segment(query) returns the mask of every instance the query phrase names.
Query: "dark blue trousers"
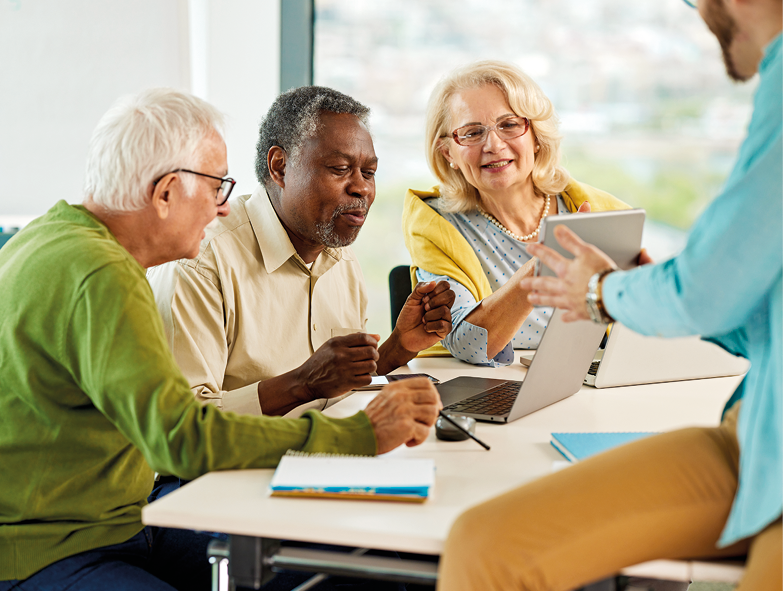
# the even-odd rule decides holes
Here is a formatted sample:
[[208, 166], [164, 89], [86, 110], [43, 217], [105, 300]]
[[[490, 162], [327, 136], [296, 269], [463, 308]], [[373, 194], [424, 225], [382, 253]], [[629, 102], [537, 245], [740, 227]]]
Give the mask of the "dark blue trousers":
[[210, 590], [211, 570], [206, 558], [206, 546], [212, 538], [206, 534], [174, 529], [147, 527], [139, 533], [123, 543], [84, 552], [61, 560], [43, 569], [27, 579], [20, 581], [0, 581], [0, 591], [16, 590], [25, 591], [138, 591], [142, 590], [159, 591], [172, 591], [176, 589]]
[[[225, 539], [225, 535], [166, 528], [147, 527], [125, 542], [88, 551], [61, 560], [46, 567], [25, 580], [0, 581], [0, 591], [174, 591], [208, 591], [211, 585], [211, 569], [206, 556], [207, 546], [213, 538]], [[317, 587], [318, 591], [341, 590], [352, 591], [405, 589], [402, 585], [372, 581], [359, 581], [352, 579], [329, 578]], [[263, 587], [264, 591], [288, 591], [314, 575], [306, 573], [281, 573]], [[156, 486], [149, 498], [150, 502], [178, 488], [181, 484], [178, 479], [164, 478]]]

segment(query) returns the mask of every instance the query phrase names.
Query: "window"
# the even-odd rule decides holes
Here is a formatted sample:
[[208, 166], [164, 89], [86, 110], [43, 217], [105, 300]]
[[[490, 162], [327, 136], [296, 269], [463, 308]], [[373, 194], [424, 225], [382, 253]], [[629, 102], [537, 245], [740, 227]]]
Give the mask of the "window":
[[559, 112], [563, 137], [563, 163], [574, 178], [605, 190], [648, 213], [645, 242], [654, 257], [663, 259], [682, 247], [684, 231], [719, 190], [732, 165], [750, 116], [753, 85], [733, 85], [726, 77], [717, 43], [696, 12], [676, 0], [498, 0], [491, 2], [473, 0], [316, 0], [314, 67], [315, 84], [333, 87], [354, 97], [373, 108], [371, 124], [379, 160], [376, 202], [355, 246], [370, 288], [370, 331], [389, 334], [387, 275], [392, 266], [409, 262], [400, 227], [401, 204], [407, 187], [426, 189], [435, 184], [424, 157], [424, 114], [429, 93], [441, 76], [457, 66], [480, 59], [503, 59], [517, 64], [540, 84]]

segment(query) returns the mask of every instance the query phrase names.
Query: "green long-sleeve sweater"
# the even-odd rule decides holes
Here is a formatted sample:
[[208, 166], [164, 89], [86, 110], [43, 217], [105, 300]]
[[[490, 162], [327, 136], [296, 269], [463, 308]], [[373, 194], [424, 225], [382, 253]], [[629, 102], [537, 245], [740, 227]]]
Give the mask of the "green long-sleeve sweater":
[[240, 416], [198, 404], [172, 358], [144, 270], [101, 222], [82, 207], [60, 202], [42, 217], [29, 225], [0, 250], [0, 580], [23, 579], [57, 560], [87, 550], [124, 541], [141, 530], [140, 512], [152, 487], [153, 470], [193, 478], [211, 470], [274, 467], [288, 448], [314, 451], [375, 454], [375, 435], [365, 413], [337, 421], [312, 412], [299, 419]]

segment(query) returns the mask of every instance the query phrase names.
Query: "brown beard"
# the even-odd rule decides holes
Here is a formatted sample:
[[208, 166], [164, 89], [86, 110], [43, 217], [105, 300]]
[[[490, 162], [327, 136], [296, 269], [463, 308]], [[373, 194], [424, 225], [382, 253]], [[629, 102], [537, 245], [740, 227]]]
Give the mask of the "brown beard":
[[710, 30], [716, 37], [719, 43], [721, 49], [726, 70], [728, 75], [732, 80], [740, 82], [749, 79], [745, 76], [738, 72], [730, 54], [730, 48], [737, 30], [737, 26], [734, 20], [728, 13], [722, 0], [709, 0], [708, 5], [704, 17], [705, 22]]

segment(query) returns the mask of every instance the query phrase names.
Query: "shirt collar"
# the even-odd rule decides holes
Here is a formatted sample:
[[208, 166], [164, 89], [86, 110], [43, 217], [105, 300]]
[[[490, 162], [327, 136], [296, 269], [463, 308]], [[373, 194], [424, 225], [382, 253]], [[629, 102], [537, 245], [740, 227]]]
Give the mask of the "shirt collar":
[[[259, 184], [245, 203], [246, 211], [262, 255], [266, 271], [271, 274], [293, 257], [299, 261], [303, 269], [310, 272], [296, 251], [276, 213], [263, 186]], [[311, 274], [320, 275], [342, 258], [342, 249], [336, 249], [326, 247], [316, 260]]]
[[245, 203], [246, 211], [262, 254], [263, 260], [267, 273], [272, 273], [285, 263], [289, 259], [297, 253], [276, 213], [262, 185], [258, 185], [250, 197]]
[[770, 66], [773, 61], [780, 55], [783, 35], [783, 33], [780, 33], [767, 45], [764, 51], [764, 56], [759, 65], [759, 73], [760, 73]]

